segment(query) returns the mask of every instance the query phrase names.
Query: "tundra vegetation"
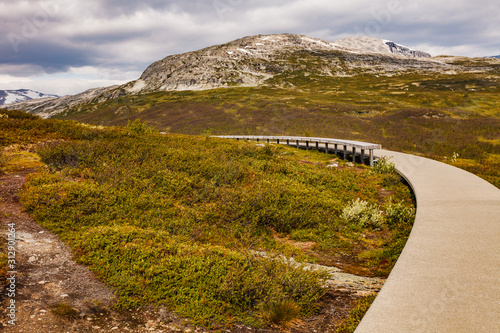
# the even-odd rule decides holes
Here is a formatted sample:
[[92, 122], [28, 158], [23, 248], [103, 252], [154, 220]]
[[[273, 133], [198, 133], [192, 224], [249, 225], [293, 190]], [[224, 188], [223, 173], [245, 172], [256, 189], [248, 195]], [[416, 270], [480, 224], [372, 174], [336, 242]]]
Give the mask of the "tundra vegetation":
[[[281, 255], [304, 263], [339, 264], [347, 271], [367, 275], [386, 276], [400, 253], [409, 234], [414, 218], [414, 200], [409, 189], [390, 167], [380, 165], [376, 172], [363, 165], [350, 166], [332, 155], [286, 147], [178, 134], [163, 134], [139, 121], [133, 121], [122, 127], [94, 127], [70, 121], [45, 120], [17, 111], [0, 110], [0, 144], [34, 153], [44, 165], [29, 175], [20, 197], [25, 208], [36, 221], [56, 234], [70, 246], [77, 261], [86, 265], [118, 295], [116, 308], [127, 309], [148, 305], [163, 305], [195, 323], [210, 328], [231, 327], [235, 322], [254, 326], [283, 325], [312, 314], [317, 310], [324, 292], [324, 274], [290, 266]], [[3, 170], [8, 173], [13, 156], [11, 150], [5, 150]], [[74, 314], [63, 304], [51, 309], [55, 313], [70, 317]], [[269, 256], [260, 258], [254, 251], [265, 251]], [[329, 167], [335, 161], [338, 167]]]
[[72, 108], [58, 117], [99, 125], [126, 125], [129, 120], [139, 119], [164, 132], [200, 135], [209, 130], [212, 134], [285, 135], [302, 135], [358, 140], [382, 144], [384, 148], [420, 155], [455, 165], [471, 172], [500, 187], [500, 84], [500, 67], [481, 59], [457, 58], [453, 65], [462, 66], [464, 70], [456, 72], [405, 70], [388, 71], [376, 75], [367, 71], [346, 69], [347, 75], [325, 75], [323, 62], [333, 55], [305, 51], [284, 55], [282, 61], [285, 65], [260, 87], [232, 87], [202, 91], [160, 92], [138, 95], [127, 95], [102, 103], [92, 103]]

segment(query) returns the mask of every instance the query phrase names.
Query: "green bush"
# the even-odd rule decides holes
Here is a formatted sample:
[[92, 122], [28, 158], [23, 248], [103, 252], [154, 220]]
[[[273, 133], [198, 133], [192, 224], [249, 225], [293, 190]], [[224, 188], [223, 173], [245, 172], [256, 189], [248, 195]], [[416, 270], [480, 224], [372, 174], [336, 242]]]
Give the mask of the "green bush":
[[405, 226], [411, 226], [415, 218], [415, 207], [410, 207], [402, 201], [394, 204], [392, 201], [386, 206], [386, 223], [390, 229], [394, 229], [398, 227]]
[[395, 165], [394, 163], [390, 161], [391, 157], [383, 156], [376, 160], [372, 169], [372, 172], [376, 174], [394, 174], [395, 172]]
[[371, 204], [358, 198], [352, 202], [342, 210], [341, 217], [345, 224], [349, 225], [353, 225], [360, 228], [364, 228], [368, 227], [375, 228], [381, 228], [384, 221], [384, 219], [379, 207], [376, 205]]

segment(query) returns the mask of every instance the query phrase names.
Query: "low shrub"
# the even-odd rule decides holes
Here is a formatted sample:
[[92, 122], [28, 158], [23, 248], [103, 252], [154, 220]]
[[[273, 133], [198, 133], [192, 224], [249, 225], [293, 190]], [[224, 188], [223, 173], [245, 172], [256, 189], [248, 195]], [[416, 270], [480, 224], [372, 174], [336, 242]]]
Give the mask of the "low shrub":
[[395, 164], [389, 160], [392, 158], [386, 156], [382, 156], [376, 161], [375, 162], [372, 171], [375, 174], [394, 174], [395, 172]]
[[371, 204], [358, 198], [352, 202], [342, 210], [341, 218], [346, 225], [353, 225], [359, 228], [381, 228], [383, 224], [384, 220], [382, 213], [377, 205]]
[[386, 223], [390, 229], [394, 229], [398, 227], [406, 226], [411, 226], [415, 218], [415, 214], [416, 212], [414, 207], [410, 207], [402, 201], [396, 203], [392, 203], [392, 199], [391, 202], [387, 205], [386, 210]]

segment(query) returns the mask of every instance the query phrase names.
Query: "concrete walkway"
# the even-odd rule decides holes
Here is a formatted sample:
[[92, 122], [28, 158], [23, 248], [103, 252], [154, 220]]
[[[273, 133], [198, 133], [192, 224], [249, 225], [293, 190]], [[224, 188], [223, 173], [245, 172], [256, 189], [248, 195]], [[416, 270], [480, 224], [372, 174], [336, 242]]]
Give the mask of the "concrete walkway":
[[425, 158], [383, 150], [378, 150], [376, 156], [391, 156], [398, 170], [409, 182], [414, 190], [417, 201], [417, 213], [414, 227], [404, 250], [389, 277], [372, 306], [358, 327], [356, 333], [463, 332], [500, 332], [500, 190], [475, 175], [449, 165]]

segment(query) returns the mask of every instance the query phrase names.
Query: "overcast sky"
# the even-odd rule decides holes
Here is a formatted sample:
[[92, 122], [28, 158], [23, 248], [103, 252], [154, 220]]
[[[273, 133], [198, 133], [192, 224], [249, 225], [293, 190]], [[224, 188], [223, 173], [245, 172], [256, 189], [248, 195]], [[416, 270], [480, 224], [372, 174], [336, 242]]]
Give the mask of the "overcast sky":
[[436, 55], [444, 54], [474, 56], [500, 55], [500, 5], [497, 0], [457, 0], [451, 1], [429, 0], [164, 0], [0, 0], [0, 90], [27, 88], [61, 95], [78, 93], [90, 88], [120, 84], [138, 78], [148, 65], [171, 54], [181, 53], [231, 41], [241, 37], [260, 34], [285, 33], [302, 34], [331, 41], [346, 37], [364, 35], [386, 39]]

